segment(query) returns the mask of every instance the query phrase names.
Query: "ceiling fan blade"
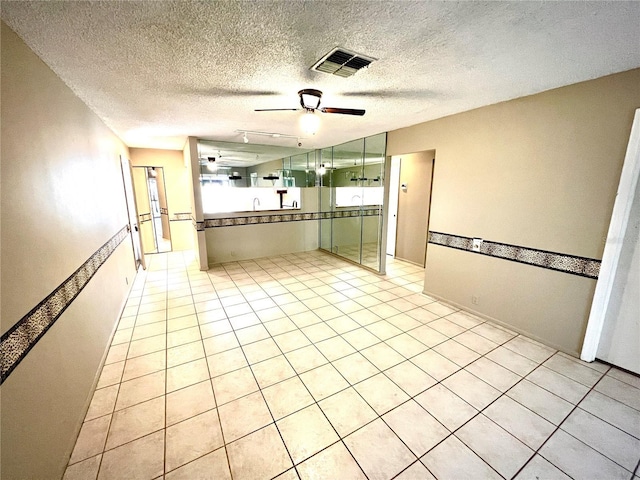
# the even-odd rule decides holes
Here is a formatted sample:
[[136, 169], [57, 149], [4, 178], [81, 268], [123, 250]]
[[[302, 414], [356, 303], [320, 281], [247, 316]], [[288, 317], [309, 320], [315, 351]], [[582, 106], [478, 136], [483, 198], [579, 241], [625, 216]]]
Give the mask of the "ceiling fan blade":
[[269, 111], [297, 111], [302, 109], [296, 108], [286, 108], [284, 109], [255, 109], [254, 111], [258, 112]]
[[365, 114], [365, 110], [359, 109], [336, 108], [330, 107], [324, 107], [319, 109], [321, 112], [326, 113], [344, 114], [349, 115], [354, 115], [361, 116]]

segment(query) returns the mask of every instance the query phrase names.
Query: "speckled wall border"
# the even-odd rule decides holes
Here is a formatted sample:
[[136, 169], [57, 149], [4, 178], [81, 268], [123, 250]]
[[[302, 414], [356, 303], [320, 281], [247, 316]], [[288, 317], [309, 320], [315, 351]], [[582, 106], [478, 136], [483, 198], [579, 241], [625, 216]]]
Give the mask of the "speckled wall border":
[[170, 221], [188, 221], [192, 219], [192, 215], [191, 212], [177, 212], [179, 213], [175, 213], [171, 216]]
[[139, 222], [142, 223], [149, 221], [151, 221], [152, 217], [151, 218], [151, 213], [141, 213], [143, 214], [139, 214]]
[[473, 238], [437, 232], [429, 231], [429, 243], [471, 252], [534, 266], [589, 278], [598, 279], [601, 261], [599, 260], [554, 252], [484, 240], [478, 252], [472, 252], [472, 246]]
[[304, 221], [344, 218], [363, 216], [377, 216], [381, 215], [381, 209], [378, 207], [371, 208], [322, 212], [290, 213], [266, 215], [254, 215], [248, 216], [207, 219], [203, 222], [195, 222], [196, 229], [225, 227], [264, 224]]
[[75, 299], [99, 269], [129, 234], [129, 226], [126, 225], [99, 249], [79, 268], [50, 294], [0, 337], [0, 374], [1, 372], [0, 383], [1, 385], [15, 368]]

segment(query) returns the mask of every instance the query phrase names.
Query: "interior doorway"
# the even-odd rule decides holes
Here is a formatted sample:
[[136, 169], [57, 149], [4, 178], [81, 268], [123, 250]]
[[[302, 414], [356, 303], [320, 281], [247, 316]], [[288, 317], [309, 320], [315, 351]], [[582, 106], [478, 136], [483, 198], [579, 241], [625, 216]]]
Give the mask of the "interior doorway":
[[390, 186], [389, 195], [389, 220], [387, 232], [387, 255], [425, 267], [433, 169], [435, 154], [434, 150], [427, 151], [395, 156], [391, 158]]
[[133, 180], [130, 161], [126, 158], [121, 156], [121, 165], [125, 195], [129, 221], [129, 227], [133, 244], [134, 260], [136, 264], [136, 270], [141, 266], [146, 269], [144, 257], [142, 250], [142, 242], [134, 190]]
[[160, 167], [146, 166], [144, 167], [133, 167], [133, 174], [137, 204], [139, 209], [140, 231], [144, 254], [168, 252], [172, 251], [171, 235], [166, 190], [164, 176], [164, 169]]

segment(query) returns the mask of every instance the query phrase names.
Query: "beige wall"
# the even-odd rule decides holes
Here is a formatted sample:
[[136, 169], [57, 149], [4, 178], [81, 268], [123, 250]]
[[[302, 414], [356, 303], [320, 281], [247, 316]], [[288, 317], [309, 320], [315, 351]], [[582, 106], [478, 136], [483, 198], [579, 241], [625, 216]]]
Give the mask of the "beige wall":
[[[5, 24], [1, 22], [1, 208], [2, 301], [1, 306], [1, 328], [4, 333], [47, 296], [128, 222], [119, 155], [128, 156], [128, 150], [122, 143]], [[2, 478], [61, 478], [85, 413], [99, 368], [135, 272], [131, 240], [126, 238], [69, 307], [1, 386], [1, 450]]]
[[[313, 250], [318, 249], [318, 221], [297, 221], [293, 222], [275, 223], [270, 224], [207, 228], [205, 234], [209, 265], [225, 262], [264, 257], [289, 253]], [[301, 209], [290, 213], [318, 212], [318, 188], [301, 188]], [[244, 216], [248, 214], [222, 214], [208, 217], [225, 217]], [[272, 212], [260, 212], [261, 216]]]
[[421, 266], [425, 265], [432, 175], [435, 151], [427, 151], [401, 155], [400, 172], [400, 185], [407, 185], [407, 190], [399, 189], [396, 237], [396, 249], [395, 256]]
[[[388, 136], [388, 155], [436, 149], [430, 224], [431, 230], [597, 259], [601, 256], [635, 108], [640, 104], [640, 68], [631, 71], [569, 86], [390, 132]], [[539, 268], [430, 245], [427, 251], [425, 290], [447, 300], [489, 316], [571, 353], [579, 353], [595, 281], [559, 272], [544, 272]], [[565, 294], [548, 296], [548, 285]], [[479, 295], [479, 305], [471, 305], [471, 295]]]
[[[177, 150], [167, 150], [130, 148], [132, 166], [154, 166], [163, 168], [169, 215], [169, 220], [176, 213], [184, 213], [191, 212], [191, 196], [189, 188], [189, 172], [185, 165], [184, 152]], [[184, 220], [180, 221], [170, 220], [170, 230], [173, 250], [193, 250], [193, 225], [191, 220]], [[138, 186], [136, 182], [136, 196], [139, 197]]]

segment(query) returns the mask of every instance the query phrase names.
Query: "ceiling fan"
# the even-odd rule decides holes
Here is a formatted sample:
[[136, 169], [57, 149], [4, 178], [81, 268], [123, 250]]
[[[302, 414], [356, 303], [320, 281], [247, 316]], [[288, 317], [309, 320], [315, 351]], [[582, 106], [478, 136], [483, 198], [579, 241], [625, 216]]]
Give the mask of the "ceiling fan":
[[353, 109], [329, 107], [320, 107], [320, 103], [322, 94], [321, 90], [311, 89], [303, 89], [298, 92], [302, 109], [298, 108], [265, 109], [257, 109], [254, 111], [293, 111], [304, 110], [307, 112], [319, 111], [323, 113], [329, 113], [361, 116], [365, 114], [365, 110], [361, 109]]

